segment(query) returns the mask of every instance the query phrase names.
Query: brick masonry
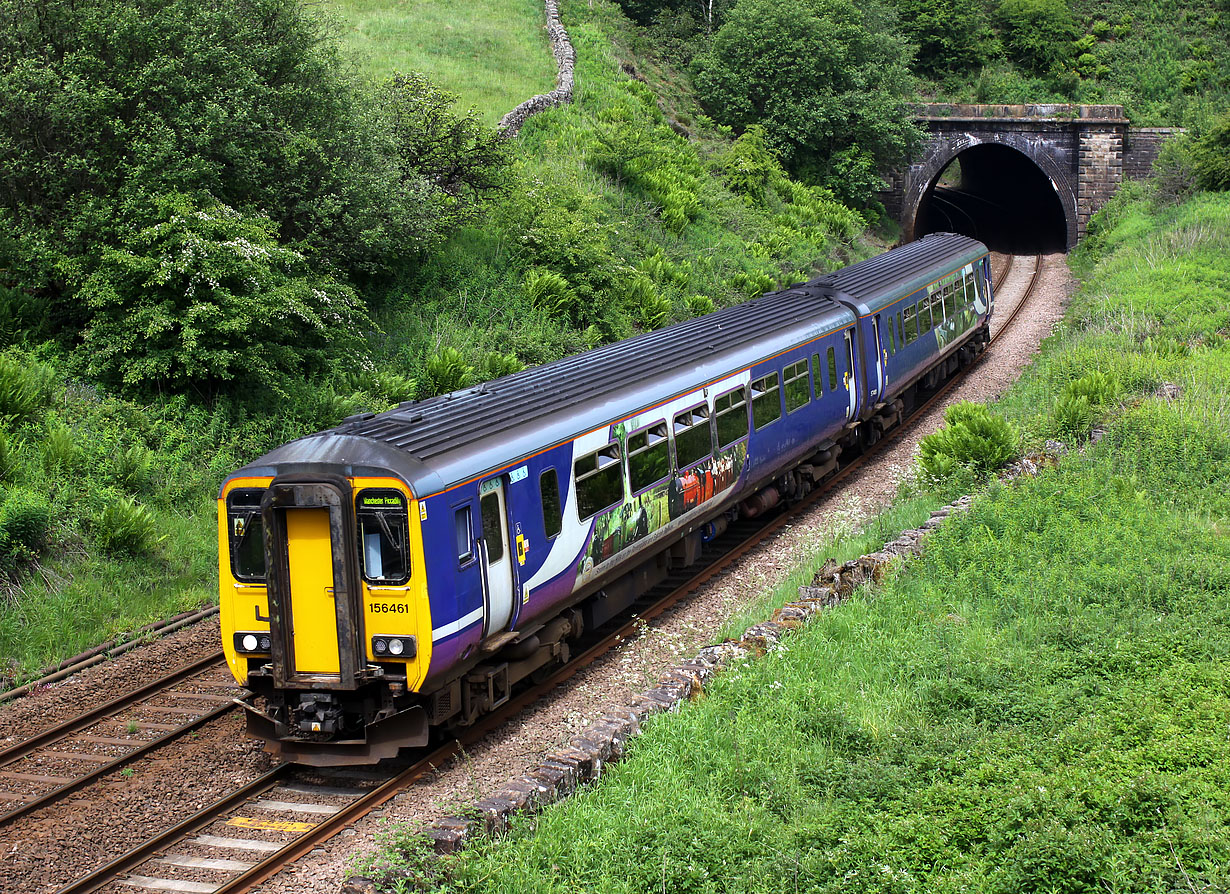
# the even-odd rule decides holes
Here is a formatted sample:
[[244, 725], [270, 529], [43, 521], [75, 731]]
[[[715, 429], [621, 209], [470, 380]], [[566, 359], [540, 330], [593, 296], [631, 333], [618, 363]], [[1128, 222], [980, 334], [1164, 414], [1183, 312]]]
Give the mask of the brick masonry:
[[1147, 176], [1162, 144], [1177, 129], [1165, 128], [1131, 128], [1120, 106], [1059, 105], [972, 105], [930, 104], [916, 107], [917, 119], [931, 135], [920, 159], [900, 171], [890, 172], [882, 202], [902, 226], [902, 241], [913, 240], [916, 217], [922, 198], [948, 164], [962, 152], [977, 145], [998, 144], [1012, 147], [1030, 158], [1050, 180], [1063, 207], [1067, 227], [1066, 242], [1070, 249], [1086, 231], [1089, 218], [1112, 197], [1124, 180]]

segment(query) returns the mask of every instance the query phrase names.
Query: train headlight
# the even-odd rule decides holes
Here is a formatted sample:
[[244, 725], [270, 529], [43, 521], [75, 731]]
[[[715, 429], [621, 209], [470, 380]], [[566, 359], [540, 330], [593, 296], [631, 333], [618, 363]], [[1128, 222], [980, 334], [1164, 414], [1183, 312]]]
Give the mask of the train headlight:
[[372, 637], [371, 643], [373, 656], [380, 657], [414, 658], [416, 654], [417, 648], [416, 640], [414, 636], [381, 635]]
[[235, 632], [233, 642], [237, 652], [249, 654], [268, 654], [271, 650], [271, 638], [268, 632]]

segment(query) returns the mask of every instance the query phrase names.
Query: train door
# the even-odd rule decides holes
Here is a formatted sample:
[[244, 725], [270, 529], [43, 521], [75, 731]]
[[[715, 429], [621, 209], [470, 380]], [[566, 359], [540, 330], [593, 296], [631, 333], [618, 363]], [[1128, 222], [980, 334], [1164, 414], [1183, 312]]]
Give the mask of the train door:
[[480, 485], [480, 512], [482, 535], [479, 543], [486, 587], [484, 637], [503, 631], [508, 625], [513, 612], [514, 588], [512, 557], [509, 545], [508, 516], [503, 478], [491, 478]]
[[846, 329], [844, 333], [844, 339], [846, 359], [846, 369], [844, 379], [844, 383], [848, 393], [847, 421], [852, 421], [856, 416], [858, 405], [858, 379], [855, 374], [853, 338], [853, 329]]
[[869, 395], [882, 401], [887, 383], [887, 370], [886, 366], [888, 354], [886, 346], [887, 342], [882, 326], [881, 314], [876, 314], [873, 319], [873, 337], [876, 362], [876, 389]]
[[300, 508], [285, 510], [285, 524], [289, 578], [291, 639], [295, 669], [302, 673], [339, 674], [340, 666], [329, 512], [327, 508]]

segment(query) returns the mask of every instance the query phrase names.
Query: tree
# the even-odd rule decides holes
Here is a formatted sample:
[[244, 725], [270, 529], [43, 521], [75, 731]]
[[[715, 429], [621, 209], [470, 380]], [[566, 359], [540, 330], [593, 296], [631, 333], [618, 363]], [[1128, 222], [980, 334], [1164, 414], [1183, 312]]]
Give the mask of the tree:
[[997, 18], [1004, 35], [1004, 43], [1009, 57], [1033, 74], [1044, 75], [1069, 63], [1072, 55], [1072, 42], [1077, 36], [1076, 24], [1065, 0], [1003, 0], [997, 11]]
[[848, 0], [741, 0], [714, 37], [712, 49], [695, 61], [695, 81], [701, 100], [715, 119], [740, 131], [762, 123], [788, 170], [805, 180], [827, 186], [846, 201], [860, 205], [872, 203], [877, 184], [845, 179], [843, 171], [886, 168], [900, 161], [922, 141], [905, 101], [911, 88], [908, 45], [892, 31], [892, 18], [884, 8], [870, 3], [861, 10]]
[[902, 31], [918, 48], [916, 70], [932, 76], [975, 69], [998, 55], [998, 45], [982, 4], [965, 0], [898, 0]]

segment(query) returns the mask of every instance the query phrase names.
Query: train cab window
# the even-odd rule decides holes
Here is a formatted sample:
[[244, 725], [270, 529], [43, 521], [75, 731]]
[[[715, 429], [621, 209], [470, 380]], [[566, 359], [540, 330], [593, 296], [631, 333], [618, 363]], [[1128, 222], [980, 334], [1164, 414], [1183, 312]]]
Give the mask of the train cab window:
[[359, 529], [361, 565], [364, 579], [370, 583], [387, 584], [404, 584], [410, 577], [407, 504], [404, 495], [393, 489], [364, 489], [356, 497], [356, 512]]
[[830, 392], [835, 391], [837, 386], [837, 368], [835, 348], [830, 346], [827, 351], [827, 362], [829, 389]]
[[781, 416], [780, 375], [775, 371], [772, 375], [761, 378], [752, 383], [752, 412], [754, 429], [759, 430], [770, 424]]
[[786, 367], [784, 371], [786, 412], [789, 413], [808, 403], [810, 399], [810, 389], [808, 369], [808, 363], [806, 359], [802, 359]]
[[725, 448], [747, 435], [749, 431], [749, 426], [745, 391], [743, 387], [717, 397], [714, 404], [716, 420], [717, 441], [719, 449]]
[[712, 438], [708, 406], [703, 404], [675, 415], [673, 422], [677, 468], [683, 470], [691, 467], [712, 453]]
[[549, 538], [554, 538], [562, 531], [562, 512], [557, 473], [554, 468], [549, 468], [541, 474], [539, 483], [545, 535]]
[[917, 338], [918, 334], [918, 324], [915, 305], [909, 305], [904, 312], [904, 342], [907, 344], [913, 343]]
[[486, 560], [488, 564], [497, 563], [504, 557], [504, 536], [503, 521], [501, 517], [501, 502], [498, 493], [492, 491], [480, 496], [480, 513], [483, 539], [485, 543], [487, 553]]
[[260, 502], [263, 491], [259, 489], [237, 489], [228, 494], [227, 501], [231, 565], [235, 579], [245, 582], [264, 581], [266, 575], [263, 530]]
[[574, 473], [576, 481], [578, 518], [583, 521], [621, 502], [624, 496], [621, 456], [619, 444], [612, 442], [600, 450], [586, 455], [574, 462]]
[[628, 436], [627, 445], [630, 489], [633, 493], [637, 493], [665, 479], [670, 471], [669, 441], [666, 423], [662, 422]]
[[455, 543], [459, 566], [463, 565], [473, 559], [473, 533], [471, 507], [466, 505], [455, 509]]

